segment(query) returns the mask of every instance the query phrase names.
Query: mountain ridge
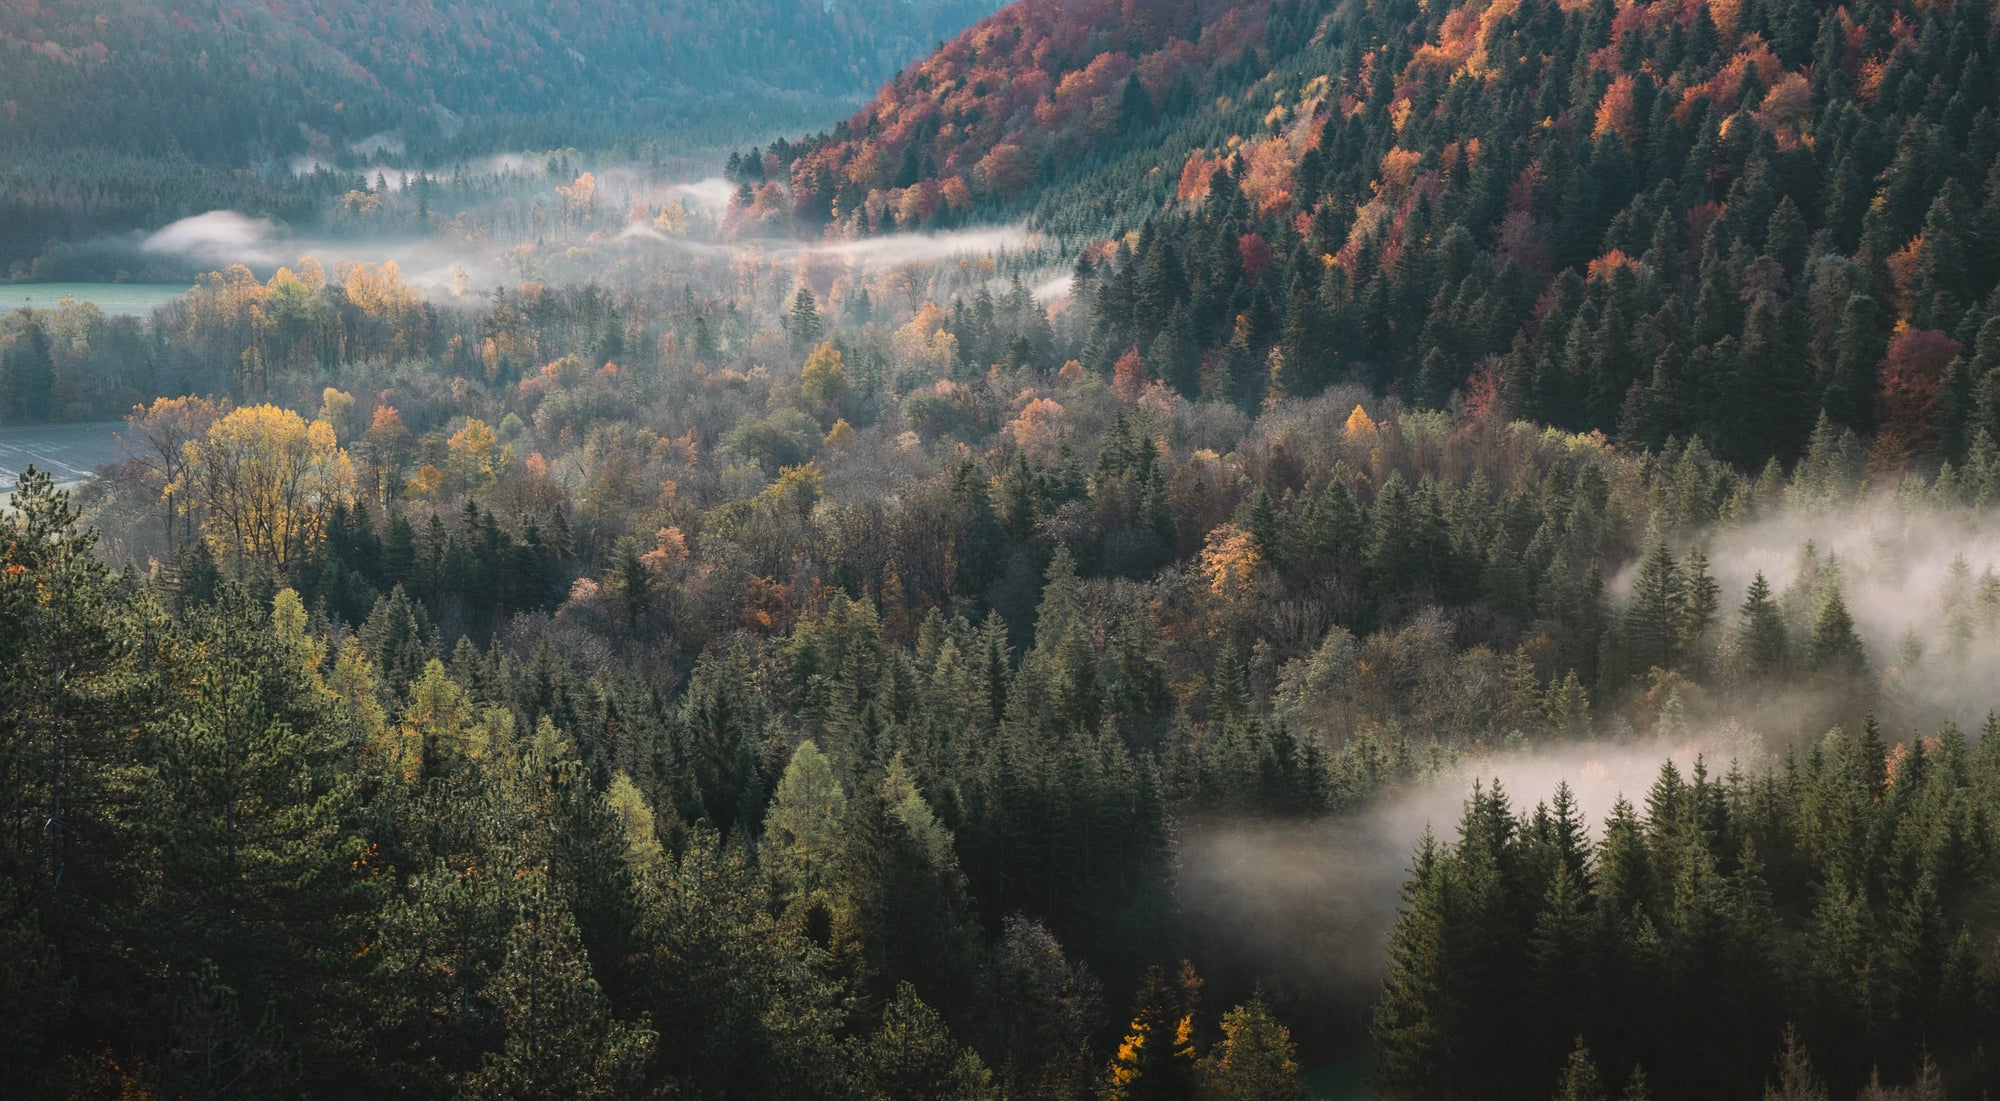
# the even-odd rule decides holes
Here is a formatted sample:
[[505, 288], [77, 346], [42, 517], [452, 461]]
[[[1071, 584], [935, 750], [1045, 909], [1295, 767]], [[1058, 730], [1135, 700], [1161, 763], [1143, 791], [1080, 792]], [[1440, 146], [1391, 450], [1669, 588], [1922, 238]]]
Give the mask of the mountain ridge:
[[96, 148], [246, 165], [260, 158], [335, 148], [400, 128], [397, 141], [449, 140], [461, 126], [558, 116], [578, 121], [602, 115], [629, 126], [670, 126], [689, 100], [733, 94], [836, 100], [865, 93], [915, 55], [992, 8], [987, 0], [852, 0], [830, 5], [769, 0], [581, 3], [520, 0], [478, 5], [427, 0], [295, 6], [272, 0], [243, 4], [190, 0], [170, 10], [130, 0], [47, 0], [0, 11], [0, 143], [16, 149]]

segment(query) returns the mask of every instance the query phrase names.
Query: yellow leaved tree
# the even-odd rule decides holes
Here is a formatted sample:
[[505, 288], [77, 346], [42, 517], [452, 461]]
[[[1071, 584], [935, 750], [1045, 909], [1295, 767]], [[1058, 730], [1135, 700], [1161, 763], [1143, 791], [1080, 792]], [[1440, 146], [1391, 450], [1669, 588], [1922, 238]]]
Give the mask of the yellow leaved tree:
[[851, 392], [851, 384], [845, 371], [842, 353], [830, 342], [822, 342], [815, 347], [803, 365], [800, 381], [800, 393], [815, 414], [825, 420], [838, 417], [845, 411]]
[[278, 576], [315, 550], [324, 538], [327, 516], [336, 504], [350, 500], [354, 493], [354, 475], [347, 453], [337, 445], [333, 428], [324, 422], [308, 422], [296, 413], [270, 404], [236, 409], [213, 424], [204, 435], [188, 442], [185, 483], [204, 512], [203, 533], [215, 557], [238, 573], [263, 568]]
[[468, 418], [464, 427], [452, 435], [447, 442], [447, 472], [455, 489], [466, 492], [482, 492], [492, 487], [502, 472], [513, 463], [513, 454], [510, 448], [500, 444], [492, 428], [478, 418]]

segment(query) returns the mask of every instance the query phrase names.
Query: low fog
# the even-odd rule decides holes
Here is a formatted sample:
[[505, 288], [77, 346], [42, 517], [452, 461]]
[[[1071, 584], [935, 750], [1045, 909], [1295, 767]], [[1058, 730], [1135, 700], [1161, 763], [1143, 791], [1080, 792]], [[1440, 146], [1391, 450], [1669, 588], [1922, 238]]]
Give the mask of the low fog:
[[1672, 758], [1686, 775], [1700, 757], [1714, 776], [1735, 767], [1753, 773], [1770, 762], [1758, 738], [1746, 729], [1724, 728], [1674, 740], [1647, 739], [1624, 743], [1574, 743], [1470, 758], [1357, 813], [1312, 822], [1210, 822], [1185, 824], [1180, 835], [1177, 887], [1192, 938], [1208, 958], [1226, 961], [1231, 970], [1284, 978], [1273, 993], [1343, 1004], [1361, 1013], [1373, 1002], [1386, 965], [1385, 948], [1413, 856], [1428, 828], [1441, 842], [1452, 841], [1474, 784], [1499, 783], [1518, 814], [1550, 799], [1560, 781], [1568, 783], [1595, 839], [1620, 794], [1640, 807], [1663, 762]]
[[[2000, 568], [2000, 509], [1940, 506], [1923, 496], [1882, 491], [1846, 501], [1795, 502], [1755, 522], [1717, 526], [1688, 543], [1703, 548], [1721, 592], [1716, 632], [1725, 646], [1753, 578], [1762, 573], [1797, 640], [1810, 630], [1814, 611], [1829, 594], [1837, 592], [1851, 615], [1881, 689], [1877, 708], [1894, 730], [1929, 729], [1949, 719], [1972, 733], [2000, 702]], [[1611, 585], [1614, 604], [1622, 606], [1629, 597], [1638, 562], [1628, 563]]]
[[309, 255], [329, 267], [349, 261], [372, 263], [395, 261], [406, 281], [436, 297], [448, 296], [458, 271], [463, 270], [475, 287], [489, 287], [504, 279], [505, 263], [496, 252], [436, 237], [415, 236], [349, 239], [317, 235], [293, 235], [269, 220], [220, 209], [181, 219], [145, 237], [139, 247], [143, 253], [189, 260], [210, 269], [239, 263], [263, 274]]

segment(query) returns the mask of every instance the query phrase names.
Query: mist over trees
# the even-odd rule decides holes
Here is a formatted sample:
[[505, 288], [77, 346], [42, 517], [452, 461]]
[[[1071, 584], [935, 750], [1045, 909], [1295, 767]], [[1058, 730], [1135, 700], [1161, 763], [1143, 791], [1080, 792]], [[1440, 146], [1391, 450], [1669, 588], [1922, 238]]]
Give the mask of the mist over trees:
[[182, 3], [171, 8], [129, 0], [49, 0], [0, 13], [0, 274], [50, 279], [51, 254], [213, 209], [239, 209], [297, 224], [320, 222], [324, 204], [382, 169], [439, 173], [498, 154], [567, 147], [660, 154], [721, 147], [745, 135], [801, 130], [846, 109], [907, 63], [996, 7], [992, 0], [846, 0], [826, 4], [651, 2], [605, 4], [370, 2], [315, 5]]
[[[71, 490], [33, 473], [0, 516], [0, 1095], [30, 1097], [328, 1096], [1290, 1099], [1355, 1088], [1389, 1098], [1976, 1097], [1999, 1081], [1993, 820], [2000, 795], [2000, 455], [1993, 18], [1981, 5], [1096, 3], [1023, 3], [961, 33], [827, 133], [772, 140], [727, 120], [726, 183], [683, 174], [645, 120], [689, 102], [639, 78], [839, 96], [971, 9], [807, 7], [730, 38], [738, 11], [367, 6], [312, 22], [274, 8], [191, 15], [53, 3], [0, 15], [2, 180], [0, 251], [26, 274], [200, 268], [187, 294], [141, 320], [74, 302], [0, 316], [0, 425], [124, 418], [119, 459]], [[1315, 845], [1355, 872], [1314, 880]], [[479, 160], [502, 138], [550, 152]]]

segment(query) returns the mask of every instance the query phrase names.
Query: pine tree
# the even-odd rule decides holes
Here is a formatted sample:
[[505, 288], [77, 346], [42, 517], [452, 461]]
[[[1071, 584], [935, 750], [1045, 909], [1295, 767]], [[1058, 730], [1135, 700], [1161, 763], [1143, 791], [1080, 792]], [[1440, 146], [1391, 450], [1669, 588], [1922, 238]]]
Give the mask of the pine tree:
[[1663, 543], [1656, 543], [1641, 564], [1621, 626], [1635, 665], [1670, 670], [1675, 668], [1680, 650], [1679, 626], [1685, 604], [1683, 578], [1670, 549]]
[[991, 1073], [975, 1052], [954, 1042], [939, 1014], [923, 1003], [910, 983], [901, 983], [884, 1013], [880, 1029], [857, 1045], [854, 1058], [861, 1097], [876, 1101], [899, 1101], [906, 1098], [930, 1098], [939, 1101], [997, 1101], [1000, 1095], [991, 1082]]
[[819, 314], [815, 298], [809, 287], [801, 286], [795, 294], [786, 321], [786, 333], [794, 349], [801, 351], [812, 349], [820, 342], [824, 332], [824, 326]]
[[1222, 1018], [1223, 1039], [1204, 1062], [1204, 1079], [1201, 1096], [1216, 1101], [1306, 1101], [1311, 1095], [1301, 1076], [1289, 1032], [1271, 1013], [1260, 991], [1247, 1003], [1231, 1010]]
[[1681, 564], [1679, 599], [1672, 618], [1672, 629], [1677, 650], [1699, 669], [1704, 644], [1719, 607], [1719, 585], [1709, 573], [1706, 555], [1700, 548], [1692, 548]]
[[644, 1024], [614, 1020], [608, 1001], [593, 976], [572, 915], [546, 883], [532, 883], [523, 890], [519, 915], [506, 940], [506, 951], [485, 995], [500, 1024], [501, 1044], [465, 1084], [472, 1095], [517, 1099], [612, 1098], [628, 1096], [638, 1086], [656, 1035]]
[[1562, 1073], [1553, 1101], [1608, 1101], [1608, 1095], [1581, 1037], [1577, 1037], [1575, 1046]]
[[1851, 681], [1865, 674], [1868, 667], [1865, 650], [1837, 585], [1829, 584], [1814, 608], [1805, 660], [1807, 671], [1840, 681]]
[[1751, 676], [1764, 677], [1781, 674], [1787, 669], [1789, 644], [1783, 618], [1764, 575], [1760, 572], [1755, 575], [1739, 612], [1737, 643], [1745, 661], [1746, 670]]
[[1110, 1064], [1109, 1073], [1099, 1093], [1100, 1101], [1178, 1101], [1192, 1096], [1198, 1082], [1200, 1069], [1194, 1031], [1200, 984], [1190, 965], [1184, 963], [1177, 979], [1170, 980], [1158, 965], [1148, 967], [1135, 1000], [1132, 1021]]

